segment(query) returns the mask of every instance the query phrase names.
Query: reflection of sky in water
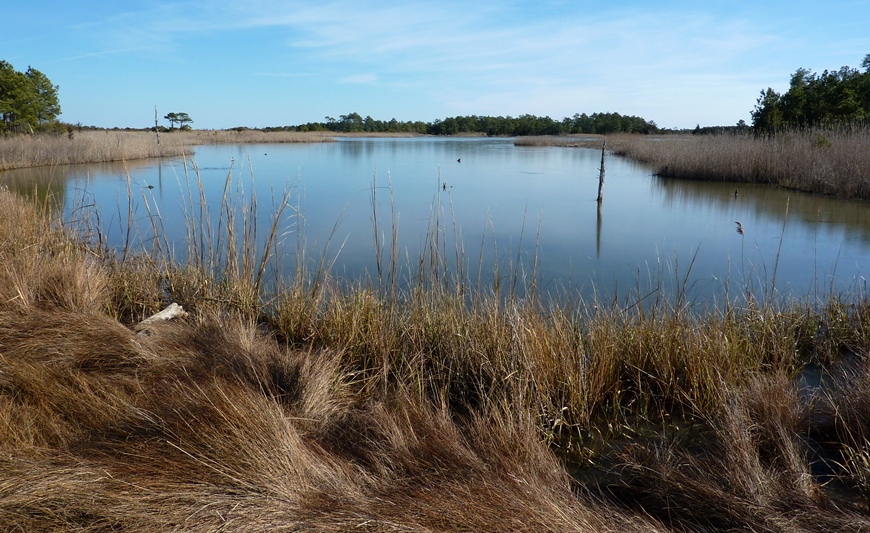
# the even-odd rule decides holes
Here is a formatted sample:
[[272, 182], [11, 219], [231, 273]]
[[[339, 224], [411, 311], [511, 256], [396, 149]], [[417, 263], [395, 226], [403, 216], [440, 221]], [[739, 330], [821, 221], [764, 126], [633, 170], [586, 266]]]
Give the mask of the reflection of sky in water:
[[[515, 261], [522, 232], [521, 260], [530, 271], [537, 241], [539, 282], [549, 290], [566, 285], [583, 288], [588, 296], [594, 283], [604, 295], [651, 284], [648, 280], [680, 281], [695, 258], [689, 283], [699, 298], [721, 290], [727, 279], [737, 288], [747, 279], [771, 281], [788, 205], [788, 215], [776, 274], [777, 286], [802, 295], [812, 290], [816, 279], [824, 291], [835, 273], [838, 287], [846, 287], [862, 274], [870, 252], [870, 205], [754, 185], [670, 180], [653, 177], [648, 167], [618, 157], [608, 157], [604, 199], [599, 215], [596, 200], [600, 151], [549, 147], [516, 147], [506, 139], [423, 139], [355, 139], [319, 144], [205, 146], [196, 148], [195, 160], [215, 221], [228, 174], [233, 173], [229, 197], [237, 203], [257, 192], [260, 233], [267, 233], [272, 203], [288, 185], [294, 187], [293, 204], [301, 209], [310, 257], [317, 259], [337, 220], [339, 224], [330, 246], [333, 254], [342, 248], [334, 272], [352, 277], [375, 270], [370, 186], [376, 180], [381, 241], [390, 244], [390, 182], [395, 199], [399, 232], [399, 254], [407, 273], [406, 256], [415, 266], [434, 209], [440, 204], [446, 223], [439, 226], [451, 264], [455, 259], [454, 230], [460, 235], [470, 277], [475, 281], [482, 252], [485, 279], [497, 262], [502, 276]], [[161, 215], [164, 232], [179, 252], [186, 248], [185, 212], [199, 214], [199, 195], [192, 163], [176, 159], [8, 172], [0, 175], [1, 181], [20, 191], [30, 182], [45, 190], [60, 190], [68, 214], [83, 200], [100, 206], [103, 226], [114, 245], [124, 242], [128, 173], [142, 240], [150, 237], [145, 200]], [[284, 237], [286, 253], [296, 253], [296, 229], [289, 220]], [[747, 231], [742, 239], [735, 230], [738, 219]]]

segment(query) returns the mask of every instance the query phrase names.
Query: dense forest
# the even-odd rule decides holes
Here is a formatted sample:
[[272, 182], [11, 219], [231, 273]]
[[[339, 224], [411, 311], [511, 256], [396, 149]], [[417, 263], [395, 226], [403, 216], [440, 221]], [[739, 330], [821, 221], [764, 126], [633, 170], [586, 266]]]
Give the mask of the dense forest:
[[866, 54], [862, 64], [863, 71], [845, 66], [835, 71], [824, 71], [821, 75], [800, 67], [791, 77], [789, 89], [782, 95], [770, 88], [762, 90], [752, 114], [752, 127], [757, 132], [771, 133], [784, 128], [824, 127], [865, 124], [870, 116], [870, 54]]
[[399, 132], [438, 135], [473, 134], [482, 134], [494, 136], [556, 135], [574, 134], [603, 134], [620, 132], [635, 133], [653, 133], [659, 131], [655, 123], [639, 117], [610, 113], [576, 114], [570, 118], [566, 117], [559, 121], [549, 118], [525, 114], [518, 117], [464, 116], [451, 117], [427, 123], [420, 121], [404, 122], [393, 119], [389, 121], [376, 120], [369, 116], [363, 117], [357, 113], [351, 113], [338, 118], [326, 117], [324, 122], [312, 122], [295, 126], [264, 128], [266, 130], [276, 130], [354, 132]]

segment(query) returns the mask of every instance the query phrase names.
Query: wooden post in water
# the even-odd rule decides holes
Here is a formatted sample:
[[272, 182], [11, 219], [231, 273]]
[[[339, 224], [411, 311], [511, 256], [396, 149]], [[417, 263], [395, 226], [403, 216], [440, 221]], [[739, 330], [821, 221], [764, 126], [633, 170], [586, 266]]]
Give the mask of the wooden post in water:
[[155, 106], [155, 124], [156, 142], [157, 146], [158, 156], [160, 156], [159, 134], [158, 115], [157, 106]]
[[603, 188], [605, 177], [605, 158], [606, 140], [606, 136], [602, 147], [601, 158], [598, 193], [597, 201], [600, 205], [603, 200]]

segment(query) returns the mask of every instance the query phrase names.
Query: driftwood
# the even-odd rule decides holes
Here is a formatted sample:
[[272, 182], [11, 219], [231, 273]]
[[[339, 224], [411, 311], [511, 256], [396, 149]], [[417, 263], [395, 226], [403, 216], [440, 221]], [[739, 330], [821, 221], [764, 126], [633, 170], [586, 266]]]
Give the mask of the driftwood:
[[153, 325], [161, 321], [170, 320], [177, 318], [184, 318], [188, 316], [188, 312], [184, 311], [183, 307], [173, 302], [163, 310], [139, 322], [134, 328], [140, 336], [147, 336], [149, 333], [148, 327]]

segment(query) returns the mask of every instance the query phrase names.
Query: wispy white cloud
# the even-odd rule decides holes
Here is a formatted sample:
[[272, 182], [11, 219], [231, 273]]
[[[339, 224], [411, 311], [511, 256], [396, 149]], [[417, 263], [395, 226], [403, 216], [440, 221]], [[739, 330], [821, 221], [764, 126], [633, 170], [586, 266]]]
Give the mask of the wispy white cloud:
[[361, 74], [343, 77], [338, 80], [339, 83], [350, 84], [369, 84], [374, 82], [378, 79], [377, 75], [370, 73]]
[[252, 74], [255, 76], [267, 77], [286, 78], [301, 78], [310, 77], [315, 74], [309, 73], [302, 73], [280, 72], [256, 72]]
[[[328, 1], [318, 3], [253, 0], [246, 2], [188, 2], [176, 5], [162, 4], [148, 11], [118, 13], [99, 22], [107, 50], [133, 50], [148, 42], [148, 49], [175, 51], [179, 42], [204, 33], [274, 30], [296, 54], [329, 67], [375, 67], [396, 76], [433, 75], [443, 83], [450, 82], [500, 84], [523, 78], [558, 84], [593, 78], [627, 77], [632, 72], [667, 73], [692, 69], [717, 69], [737, 55], [750, 54], [765, 43], [764, 33], [740, 20], [723, 26], [710, 16], [678, 12], [654, 12], [639, 10], [589, 16], [582, 10], [565, 6], [558, 14], [522, 20], [511, 19], [510, 4], [484, 3], [473, 5], [448, 1], [437, 4], [406, 3], [395, 5], [367, 2]], [[99, 32], [93, 24], [88, 30]]]
[[[189, 0], [182, 2], [164, 1], [131, 9], [121, 3], [115, 12], [78, 13], [90, 20], [71, 26], [77, 43], [63, 60], [129, 55], [147, 68], [178, 72], [178, 64], [196, 68], [198, 76], [247, 68], [258, 78], [275, 77], [274, 90], [292, 90], [278, 78], [297, 78], [292, 91], [315, 87], [330, 98], [350, 98], [354, 105], [368, 105], [361, 93], [346, 86], [364, 84], [384, 89], [380, 94], [407, 94], [422, 106], [464, 113], [545, 113], [555, 115], [583, 111], [663, 109], [669, 112], [745, 107], [746, 87], [760, 87], [787, 79], [788, 71], [804, 65], [790, 61], [795, 49], [812, 49], [842, 55], [851, 46], [866, 52], [870, 39], [857, 34], [813, 46], [811, 36], [782, 26], [797, 27], [798, 17], [813, 18], [790, 10], [790, 20], [780, 23], [763, 16], [770, 7], [741, 4], [724, 10], [713, 3], [687, 7], [681, 2], [664, 1], [653, 6], [638, 1], [604, 8], [572, 2], [533, 2], [503, 0], [420, 2], [325, 0], [319, 2], [264, 0]], [[232, 77], [235, 94], [245, 90], [242, 79]], [[326, 97], [311, 93], [306, 99]], [[817, 68], [832, 68], [823, 62]]]
[[75, 55], [62, 57], [48, 61], [49, 64], [53, 63], [78, 60], [83, 59], [111, 56], [122, 56], [127, 54], [153, 50], [151, 47], [131, 47], [133, 48], [128, 48], [112, 50], [100, 50], [102, 51], [84, 53]]

